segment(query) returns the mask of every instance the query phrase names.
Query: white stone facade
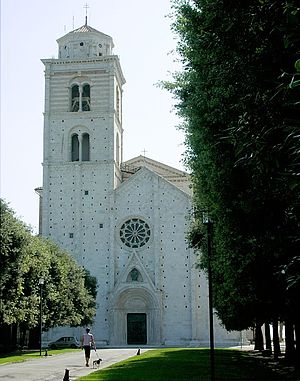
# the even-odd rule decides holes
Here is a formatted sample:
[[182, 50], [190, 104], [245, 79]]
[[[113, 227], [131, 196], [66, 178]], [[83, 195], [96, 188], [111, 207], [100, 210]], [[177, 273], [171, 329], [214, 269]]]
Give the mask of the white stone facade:
[[[132, 344], [163, 345], [207, 345], [209, 341], [207, 281], [205, 276], [196, 267], [196, 256], [186, 243], [186, 236], [189, 226], [189, 216], [192, 206], [188, 174], [142, 156], [122, 163], [123, 138], [122, 117], [122, 87], [125, 82], [118, 57], [112, 54], [113, 43], [111, 37], [85, 25], [59, 39], [59, 58], [42, 60], [45, 66], [44, 160], [43, 165], [42, 214], [41, 222], [42, 235], [53, 239], [96, 277], [98, 282], [97, 313], [92, 330], [98, 345], [124, 346]], [[215, 322], [216, 343], [221, 345], [238, 344], [241, 334], [227, 332]], [[80, 335], [81, 328], [58, 328], [45, 334], [45, 341], [67, 334]]]

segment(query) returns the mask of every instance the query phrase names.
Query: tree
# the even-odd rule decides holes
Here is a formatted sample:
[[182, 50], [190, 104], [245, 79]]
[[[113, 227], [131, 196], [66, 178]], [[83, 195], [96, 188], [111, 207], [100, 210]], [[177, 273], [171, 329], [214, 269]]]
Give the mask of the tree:
[[66, 325], [79, 326], [92, 323], [96, 312], [96, 303], [97, 287], [96, 278], [91, 276], [88, 271], [77, 264], [73, 258], [48, 239], [37, 237], [32, 235], [29, 228], [17, 218], [14, 213], [2, 199], [1, 202], [1, 217], [0, 238], [1, 248], [0, 271], [0, 298], [1, 302], [0, 315], [0, 326], [18, 326], [25, 330], [32, 329], [39, 326], [40, 302], [40, 292], [39, 279], [44, 278], [43, 293], [43, 328], [47, 329], [52, 327]]
[[[178, 113], [184, 120], [183, 127], [186, 133], [186, 161], [192, 172], [195, 208], [195, 225], [190, 234], [192, 242], [203, 248], [205, 242], [201, 225], [201, 210], [208, 208], [214, 221], [214, 254], [212, 262], [213, 276], [214, 302], [218, 315], [227, 329], [243, 329], [269, 321], [292, 318], [287, 307], [286, 287], [278, 272], [281, 266], [288, 264], [297, 253], [299, 238], [299, 170], [298, 154], [299, 150], [299, 92], [292, 90], [287, 79], [293, 73], [300, 40], [298, 27], [300, 12], [296, 1], [266, 0], [249, 1], [199, 0], [173, 0], [173, 30], [180, 37], [178, 48], [184, 71], [174, 74], [174, 82], [164, 84], [174, 95], [178, 102], [177, 107]], [[207, 259], [204, 250], [201, 260], [202, 267], [207, 269]]]
[[15, 217], [13, 211], [0, 199], [1, 224], [0, 229], [1, 255], [0, 262], [0, 301], [1, 305], [0, 312], [0, 324], [12, 324], [28, 320], [28, 326], [32, 326], [37, 319], [39, 311], [39, 299], [38, 294], [31, 293], [28, 298], [24, 298], [24, 285], [23, 270], [24, 260], [28, 262], [30, 259], [26, 257], [26, 249], [30, 243], [31, 237], [29, 228]]

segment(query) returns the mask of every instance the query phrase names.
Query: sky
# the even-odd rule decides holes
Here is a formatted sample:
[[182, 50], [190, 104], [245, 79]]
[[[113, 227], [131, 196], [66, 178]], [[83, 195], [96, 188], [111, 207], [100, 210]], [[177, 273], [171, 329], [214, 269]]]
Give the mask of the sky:
[[[72, 30], [84, 25], [86, 12], [90, 26], [112, 37], [115, 45], [114, 54], [119, 56], [126, 83], [123, 87], [123, 95], [124, 161], [143, 154], [153, 159], [182, 170], [186, 170], [182, 162], [184, 155], [184, 134], [178, 128], [180, 121], [174, 110], [175, 102], [170, 94], [156, 85], [159, 81], [170, 80], [174, 72], [180, 68], [176, 55], [176, 37], [170, 28], [171, 20], [168, 16], [172, 10], [170, 0], [90, 0], [86, 2], [79, 0], [2, 0], [1, 7], [1, 169], [0, 195], [15, 212], [17, 217], [32, 227], [33, 232], [37, 232], [39, 199], [34, 189], [42, 185], [44, 84], [44, 68], [41, 58], [57, 58], [58, 51], [56, 40]], [[88, 4], [89, 8], [85, 10], [84, 5]]]

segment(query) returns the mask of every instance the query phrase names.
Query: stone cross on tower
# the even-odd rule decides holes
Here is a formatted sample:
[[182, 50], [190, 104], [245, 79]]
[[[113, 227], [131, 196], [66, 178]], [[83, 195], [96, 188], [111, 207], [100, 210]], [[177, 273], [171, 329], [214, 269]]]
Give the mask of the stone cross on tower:
[[87, 2], [83, 7], [83, 9], [84, 7], [86, 11], [85, 14], [86, 12], [85, 17], [85, 25], [87, 25], [87, 10], [90, 8]]

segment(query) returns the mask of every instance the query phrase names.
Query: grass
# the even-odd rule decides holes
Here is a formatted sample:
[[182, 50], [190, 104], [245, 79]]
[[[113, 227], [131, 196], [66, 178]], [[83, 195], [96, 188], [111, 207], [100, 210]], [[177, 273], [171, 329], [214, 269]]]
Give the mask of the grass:
[[[187, 381], [210, 381], [210, 366], [209, 349], [193, 349], [172, 348], [166, 349], [153, 350], [146, 352], [139, 356], [135, 356], [126, 360], [80, 378], [77, 380], [86, 381]], [[216, 381], [278, 381], [292, 380], [292, 378], [281, 378], [284, 376], [275, 373], [269, 368], [263, 365], [258, 359], [246, 352], [236, 350], [222, 349], [215, 349], [215, 377]]]
[[[40, 352], [36, 350], [31, 350], [33, 351], [27, 350], [29, 351], [18, 351], [11, 353], [5, 354], [1, 354], [0, 357], [0, 365], [3, 364], [17, 362], [22, 362], [36, 358], [40, 358]], [[60, 354], [70, 352], [78, 351], [78, 349], [61, 349], [53, 350], [47, 349], [48, 356], [53, 355]], [[42, 358], [45, 354], [45, 351], [43, 348], [42, 353]]]
[[[86, 381], [195, 381], [211, 381], [210, 376], [210, 366], [209, 349], [205, 348], [201, 349], [183, 348], [170, 348], [164, 349], [151, 350], [138, 356], [134, 356], [124, 361], [113, 365], [107, 368], [103, 368], [77, 380]], [[300, 381], [300, 376], [298, 371], [296, 376], [290, 371], [288, 372], [267, 358], [259, 357], [257, 353], [228, 349], [215, 349], [215, 381], [287, 381], [289, 380]], [[21, 351], [4, 355], [0, 355], [0, 364], [25, 361], [36, 358], [40, 358], [39, 351]], [[53, 355], [77, 351], [79, 349], [60, 349], [56, 350], [48, 350], [48, 355]], [[278, 367], [276, 373], [267, 364]], [[45, 354], [43, 349], [42, 356]]]

